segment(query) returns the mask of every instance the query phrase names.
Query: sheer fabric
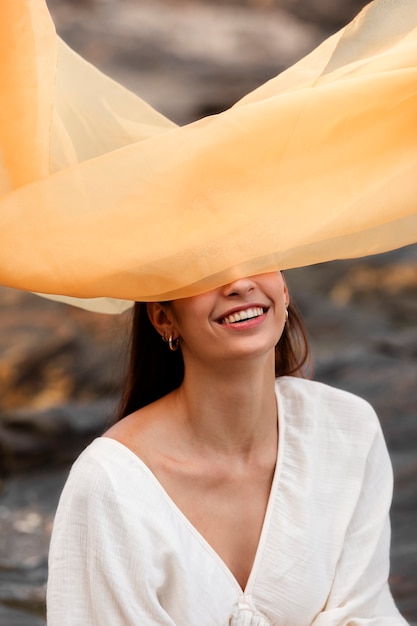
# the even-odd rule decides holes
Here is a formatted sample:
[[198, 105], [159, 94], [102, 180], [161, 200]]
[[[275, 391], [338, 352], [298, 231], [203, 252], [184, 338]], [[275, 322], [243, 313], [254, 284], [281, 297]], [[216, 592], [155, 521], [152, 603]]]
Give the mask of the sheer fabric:
[[225, 112], [179, 128], [136, 96], [99, 72], [58, 40], [44, 0], [15, 0], [0, 4], [0, 88], [3, 103], [0, 112], [0, 284], [31, 291], [85, 298], [85, 306], [105, 311], [120, 310], [131, 300], [162, 300], [192, 295], [218, 286], [240, 276], [387, 251], [417, 241], [417, 8], [415, 0], [375, 0], [351, 23], [294, 66], [256, 90]]

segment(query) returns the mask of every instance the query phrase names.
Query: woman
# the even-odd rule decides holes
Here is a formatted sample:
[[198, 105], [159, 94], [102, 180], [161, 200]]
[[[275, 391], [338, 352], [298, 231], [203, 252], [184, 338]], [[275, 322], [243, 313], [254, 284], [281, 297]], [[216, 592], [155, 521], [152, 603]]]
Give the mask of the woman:
[[[50, 625], [238, 625], [391, 626], [403, 623], [387, 588], [391, 470], [377, 418], [367, 404], [351, 395], [295, 377], [304, 359], [292, 351], [291, 325], [284, 323], [288, 292], [277, 270], [387, 251], [416, 241], [417, 143], [417, 12], [412, 0], [376, 0], [349, 25], [323, 43], [311, 54], [222, 113], [180, 128], [86, 63], [58, 40], [44, 0], [3, 1], [0, 11], [0, 152], [0, 284], [45, 294], [61, 294], [97, 311], [119, 311], [135, 300], [147, 301], [150, 326], [135, 342], [141, 369], [133, 371], [122, 420], [86, 450], [74, 467], [60, 503], [51, 548], [49, 595]], [[159, 366], [161, 347], [174, 359]], [[140, 306], [137, 324], [145, 324], [144, 305]], [[275, 382], [274, 351], [278, 343], [277, 378]], [[169, 346], [152, 341], [160, 334]]]
[[393, 626], [406, 623], [397, 611], [388, 588], [389, 521], [392, 479], [390, 464], [378, 421], [371, 407], [356, 396], [288, 374], [299, 374], [307, 356], [301, 321], [289, 306], [289, 295], [282, 273], [273, 272], [240, 279], [200, 295], [173, 301], [136, 305], [130, 378], [121, 413], [124, 417], [84, 452], [74, 466], [62, 496], [52, 537], [48, 591], [48, 614], [50, 626], [70, 624], [192, 626], [344, 625]]

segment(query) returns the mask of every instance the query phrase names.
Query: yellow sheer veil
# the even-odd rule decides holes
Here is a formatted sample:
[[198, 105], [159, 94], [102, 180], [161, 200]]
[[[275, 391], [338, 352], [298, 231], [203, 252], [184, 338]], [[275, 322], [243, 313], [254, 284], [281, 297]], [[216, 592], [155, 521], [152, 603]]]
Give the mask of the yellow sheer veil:
[[68, 302], [103, 312], [119, 312], [136, 300], [162, 300], [188, 296], [210, 289], [240, 276], [381, 252], [417, 241], [417, 5], [415, 0], [377, 0], [366, 7], [352, 23], [328, 39], [308, 56], [225, 111], [180, 128], [74, 53], [57, 37], [44, 0], [17, 0], [2, 3], [0, 25], [0, 78], [2, 105], [0, 112], [0, 284], [55, 296], [63, 294]]

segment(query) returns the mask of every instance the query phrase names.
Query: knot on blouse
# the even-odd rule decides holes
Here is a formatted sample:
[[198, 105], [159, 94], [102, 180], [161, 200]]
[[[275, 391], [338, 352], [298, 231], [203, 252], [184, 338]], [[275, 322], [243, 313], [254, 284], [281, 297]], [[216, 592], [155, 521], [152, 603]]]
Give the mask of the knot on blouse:
[[266, 618], [263, 614], [258, 611], [252, 602], [250, 596], [246, 595], [243, 595], [235, 606], [232, 615], [230, 619], [229, 626], [271, 626], [270, 622]]

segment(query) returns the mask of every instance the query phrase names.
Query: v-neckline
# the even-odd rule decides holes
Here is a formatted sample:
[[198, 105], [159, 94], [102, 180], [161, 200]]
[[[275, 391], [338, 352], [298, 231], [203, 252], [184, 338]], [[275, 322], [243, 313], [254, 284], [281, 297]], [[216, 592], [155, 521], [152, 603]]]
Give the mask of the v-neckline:
[[117, 440], [110, 437], [104, 438], [120, 447], [139, 464], [153, 482], [160, 493], [188, 529], [204, 549], [219, 566], [235, 588], [239, 595], [247, 595], [252, 593], [260, 563], [269, 532], [271, 519], [275, 505], [277, 491], [280, 480], [283, 459], [285, 439], [285, 428], [284, 409], [282, 399], [276, 385], [275, 393], [277, 401], [277, 412], [278, 442], [276, 460], [274, 472], [264, 518], [254, 558], [245, 588], [242, 587], [233, 573], [224, 560], [209, 542], [194, 525], [176, 503], [156, 476], [144, 461], [126, 445]]

